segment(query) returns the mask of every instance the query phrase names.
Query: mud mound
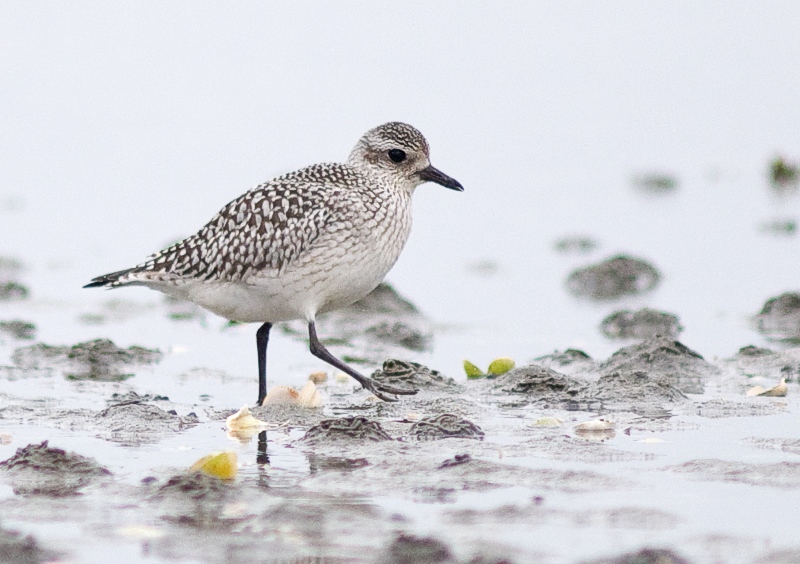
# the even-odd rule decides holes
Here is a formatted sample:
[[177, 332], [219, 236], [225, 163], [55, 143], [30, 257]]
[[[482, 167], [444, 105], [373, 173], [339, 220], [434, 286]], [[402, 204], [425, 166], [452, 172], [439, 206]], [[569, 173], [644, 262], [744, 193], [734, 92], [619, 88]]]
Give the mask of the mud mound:
[[478, 426], [467, 420], [452, 414], [442, 414], [437, 416], [424, 418], [412, 425], [409, 434], [420, 440], [432, 440], [448, 438], [468, 438], [483, 439], [484, 433]]
[[514, 369], [494, 380], [491, 387], [497, 392], [512, 394], [523, 394], [536, 397], [545, 397], [555, 394], [562, 396], [576, 396], [581, 389], [585, 388], [588, 384], [566, 376], [548, 368], [537, 365], [529, 365]]
[[656, 337], [628, 347], [623, 348], [613, 354], [607, 361], [600, 365], [600, 371], [603, 376], [618, 372], [646, 372], [653, 378], [660, 378], [674, 386], [684, 393], [703, 393], [706, 378], [719, 372], [717, 368], [704, 360], [702, 356], [677, 341], [664, 337]]
[[664, 404], [686, 401], [686, 397], [666, 376], [657, 372], [624, 369], [605, 372], [598, 380], [593, 382], [565, 375], [537, 365], [529, 365], [511, 371], [495, 380], [491, 387], [492, 393], [515, 396], [517, 400], [509, 398], [503, 402], [510, 407], [534, 403], [545, 408], [555, 407], [572, 411], [629, 411], [641, 414], [663, 409]]
[[755, 318], [756, 328], [759, 332], [767, 337], [779, 340], [786, 340], [792, 342], [800, 342], [800, 293], [790, 292], [770, 299], [766, 301], [761, 311]]
[[533, 403], [544, 408], [554, 407], [573, 410], [581, 409], [594, 410], [601, 408], [600, 402], [593, 398], [589, 398], [589, 404], [585, 402], [591, 384], [587, 381], [565, 375], [550, 369], [537, 365], [528, 365], [513, 370], [488, 383], [489, 391], [496, 397], [501, 396], [500, 402], [507, 407], [517, 407]]
[[98, 465], [93, 459], [48, 446], [48, 440], [38, 445], [31, 445], [18, 449], [15, 455], [0, 463], [0, 473], [4, 474], [10, 481], [15, 493], [25, 495], [67, 496], [76, 494], [82, 488], [102, 477], [109, 476], [112, 472]]
[[174, 476], [158, 489], [154, 497], [159, 502], [158, 506], [163, 520], [184, 526], [216, 533], [228, 530], [238, 520], [234, 517], [229, 517], [223, 509], [229, 501], [231, 492], [236, 489], [236, 485], [202, 473], [188, 473]]
[[646, 308], [637, 311], [625, 310], [616, 311], [603, 320], [600, 327], [602, 334], [609, 338], [616, 339], [647, 339], [662, 336], [675, 339], [683, 329], [679, 322], [678, 317], [672, 314]]
[[102, 430], [101, 437], [109, 441], [122, 443], [130, 446], [157, 442], [161, 440], [168, 434], [184, 430], [192, 427], [198, 423], [198, 417], [193, 413], [183, 417], [178, 416], [174, 411], [168, 412], [156, 406], [135, 402], [129, 402], [110, 406], [96, 415], [95, 422]]
[[325, 420], [308, 430], [302, 441], [317, 443], [346, 440], [369, 441], [376, 441], [393, 440], [377, 421], [371, 421], [364, 417], [350, 417], [346, 418]]
[[67, 378], [77, 380], [120, 381], [134, 375], [123, 371], [132, 367], [158, 363], [164, 356], [160, 351], [134, 346], [124, 349], [118, 347], [109, 339], [98, 339], [77, 344], [73, 346], [53, 346], [41, 343], [19, 348], [12, 354], [12, 359], [16, 366], [25, 369], [38, 369], [56, 366], [63, 370]]
[[379, 561], [389, 564], [455, 564], [457, 561], [448, 546], [439, 540], [428, 537], [418, 537], [406, 534], [400, 534], [391, 544]]
[[616, 371], [605, 374], [582, 395], [585, 399], [594, 398], [602, 402], [603, 409], [610, 410], [629, 410], [635, 413], [649, 412], [652, 407], [670, 403], [682, 402], [689, 399], [666, 378], [662, 375], [641, 371]]
[[656, 287], [661, 278], [658, 270], [647, 262], [643, 260], [623, 255], [618, 255], [596, 264], [573, 271], [568, 278], [566, 284], [569, 291], [575, 295], [600, 301], [617, 299], [624, 296], [642, 294]]
[[452, 378], [447, 377], [436, 371], [417, 363], [393, 359], [384, 361], [382, 368], [374, 372], [371, 377], [378, 382], [389, 385], [404, 388], [415, 388], [419, 389], [432, 388], [461, 388]]
[[204, 500], [218, 500], [225, 496], [230, 489], [230, 485], [223, 480], [198, 472], [193, 473], [181, 474], [172, 477], [158, 489], [157, 496], [166, 496], [175, 497], [183, 499]]

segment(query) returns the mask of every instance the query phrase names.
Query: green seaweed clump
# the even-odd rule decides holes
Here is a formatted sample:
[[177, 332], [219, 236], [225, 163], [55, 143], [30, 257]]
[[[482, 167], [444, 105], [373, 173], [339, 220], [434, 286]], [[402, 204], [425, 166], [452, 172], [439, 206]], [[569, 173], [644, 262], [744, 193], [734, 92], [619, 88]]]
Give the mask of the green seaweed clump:
[[464, 369], [468, 379], [493, 378], [504, 374], [512, 370], [515, 366], [514, 360], [508, 357], [500, 357], [493, 360], [485, 373], [474, 364], [467, 360], [463, 360]]
[[770, 179], [774, 187], [789, 187], [797, 184], [800, 167], [789, 163], [781, 156], [774, 158], [770, 165]]

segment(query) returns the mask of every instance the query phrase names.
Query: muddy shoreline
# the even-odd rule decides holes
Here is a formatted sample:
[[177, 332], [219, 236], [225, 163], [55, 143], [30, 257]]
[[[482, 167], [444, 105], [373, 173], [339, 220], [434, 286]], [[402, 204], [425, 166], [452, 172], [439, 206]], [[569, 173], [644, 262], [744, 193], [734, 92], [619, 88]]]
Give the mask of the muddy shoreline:
[[[607, 359], [594, 359], [579, 349], [550, 353], [501, 375], [467, 379], [404, 360], [389, 360], [371, 376], [395, 386], [418, 387], [419, 394], [396, 403], [379, 402], [350, 379], [314, 374], [323, 406], [311, 408], [284, 402], [251, 408], [252, 415], [274, 427], [242, 434], [226, 430], [225, 420], [241, 406], [174, 402], [166, 396], [137, 391], [138, 379], [157, 376], [164, 352], [139, 346], [122, 348], [103, 338], [67, 346], [31, 342], [35, 330], [14, 320], [2, 346], [12, 348], [9, 365], [0, 366], [1, 382], [50, 387], [50, 399], [0, 392], [0, 476], [5, 488], [0, 500], [0, 553], [9, 562], [94, 561], [110, 546], [120, 546], [127, 557], [157, 561], [252, 562], [315, 559], [327, 562], [609, 562], [777, 561], [798, 555], [790, 547], [760, 546], [757, 535], [707, 535], [692, 533], [704, 483], [724, 492], [743, 484], [756, 489], [740, 496], [743, 504], [755, 502], [765, 492], [800, 492], [800, 446], [781, 426], [798, 415], [797, 377], [800, 372], [800, 349], [744, 347], [730, 359], [707, 359], [669, 335], [630, 340]], [[330, 325], [359, 341], [349, 344], [366, 366], [390, 350], [412, 360], [424, 338], [408, 338], [416, 332], [430, 336], [430, 323], [406, 300], [383, 287], [367, 304], [342, 313]], [[220, 447], [238, 454], [238, 476], [230, 481], [188, 471], [190, 463]], [[546, 536], [552, 530], [586, 539], [600, 534], [623, 535], [632, 550], [578, 548]], [[626, 316], [626, 331], [639, 335], [660, 331], [671, 318], [649, 313]], [[63, 525], [80, 532], [86, 546], [54, 541], [47, 528]], [[746, 395], [755, 384], [776, 384], [789, 382], [778, 397]], [[791, 333], [785, 307], [777, 324]], [[389, 317], [398, 331], [370, 331], [369, 327], [387, 327]], [[739, 421], [760, 421], [751, 434]], [[176, 304], [164, 303], [163, 315], [169, 316]], [[697, 443], [715, 445], [699, 453]]]

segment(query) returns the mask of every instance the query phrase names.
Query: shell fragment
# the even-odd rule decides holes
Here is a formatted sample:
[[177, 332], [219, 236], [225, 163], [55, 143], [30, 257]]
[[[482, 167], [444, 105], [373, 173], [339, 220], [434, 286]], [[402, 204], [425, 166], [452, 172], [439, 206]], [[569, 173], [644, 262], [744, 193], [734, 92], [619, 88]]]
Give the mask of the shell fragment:
[[223, 451], [210, 454], [200, 459], [189, 468], [189, 472], [200, 472], [224, 480], [231, 480], [236, 477], [238, 470], [237, 453], [229, 451]]
[[788, 389], [785, 378], [782, 378], [779, 384], [772, 388], [766, 389], [760, 386], [755, 386], [747, 391], [745, 395], [749, 396], [776, 397], [784, 397], [787, 395]]

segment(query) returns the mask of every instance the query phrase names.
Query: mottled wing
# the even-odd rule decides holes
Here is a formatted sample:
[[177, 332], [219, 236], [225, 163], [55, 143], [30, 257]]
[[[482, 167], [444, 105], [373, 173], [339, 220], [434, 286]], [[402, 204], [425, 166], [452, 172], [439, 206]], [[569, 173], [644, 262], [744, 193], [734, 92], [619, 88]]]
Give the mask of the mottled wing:
[[290, 183], [269, 183], [248, 192], [227, 205], [198, 233], [159, 253], [140, 267], [145, 271], [167, 272], [182, 277], [210, 280], [239, 281], [247, 279], [255, 271], [268, 270], [279, 271], [298, 257], [319, 235], [329, 218], [329, 209], [320, 202], [325, 190], [315, 190], [313, 185]]
[[117, 273], [115, 279], [97, 278], [94, 285], [116, 286], [120, 285], [164, 281], [178, 281], [182, 278], [225, 281], [246, 281], [256, 272], [265, 271], [277, 274], [299, 257], [335, 219], [337, 206], [333, 203], [348, 185], [357, 185], [361, 180], [345, 165], [315, 165], [256, 187], [228, 204], [197, 233], [161, 251], [134, 269]]

